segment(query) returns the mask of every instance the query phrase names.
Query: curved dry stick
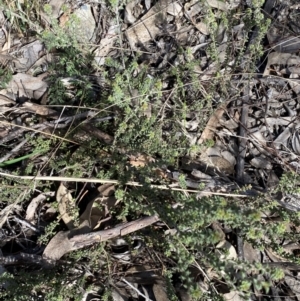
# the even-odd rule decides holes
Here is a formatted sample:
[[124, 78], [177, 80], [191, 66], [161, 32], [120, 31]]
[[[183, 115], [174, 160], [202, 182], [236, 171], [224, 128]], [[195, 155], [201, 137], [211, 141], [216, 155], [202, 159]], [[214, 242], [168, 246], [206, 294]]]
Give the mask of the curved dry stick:
[[155, 216], [146, 217], [130, 222], [117, 226], [111, 229], [93, 232], [85, 234], [77, 235], [69, 239], [72, 245], [74, 249], [79, 249], [100, 242], [106, 241], [113, 238], [126, 235], [146, 227], [158, 221], [159, 217], [155, 215]]
[[93, 232], [82, 234], [85, 229], [80, 227], [69, 231], [62, 231], [56, 234], [49, 243], [45, 249], [43, 255], [44, 259], [54, 260], [58, 260], [64, 255], [72, 251], [101, 242], [106, 241], [113, 238], [126, 235], [146, 227], [158, 221], [159, 217], [155, 215], [154, 216], [146, 217], [130, 222], [119, 225], [111, 229]]

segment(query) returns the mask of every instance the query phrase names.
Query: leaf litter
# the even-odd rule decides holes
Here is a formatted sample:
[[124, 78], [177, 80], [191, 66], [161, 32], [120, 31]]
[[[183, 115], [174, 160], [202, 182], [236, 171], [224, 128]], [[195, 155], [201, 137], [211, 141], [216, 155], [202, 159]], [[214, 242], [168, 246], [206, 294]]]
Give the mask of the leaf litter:
[[[7, 85], [0, 91], [1, 157], [7, 160], [6, 153], [10, 150], [10, 157], [21, 158], [24, 163], [4, 169], [2, 174], [13, 173], [15, 167], [20, 174], [30, 167], [37, 176], [53, 175], [48, 163], [52, 156], [60, 156], [58, 148], [44, 158], [37, 156], [30, 163], [37, 168], [26, 166], [27, 155], [33, 147], [24, 137], [24, 133], [31, 133], [44, 139], [52, 138], [57, 147], [63, 141], [70, 143], [70, 149], [82, 144], [89, 144], [92, 136], [105, 147], [98, 155], [103, 164], [91, 170], [104, 169], [115, 160], [107, 147], [115, 147], [123, 157], [125, 170], [138, 170], [148, 168], [153, 175], [147, 181], [155, 181], [157, 174], [160, 184], [188, 195], [190, 189], [196, 193], [200, 202], [207, 193], [233, 195], [240, 190], [246, 196], [256, 196], [262, 192], [270, 203], [274, 201], [286, 210], [300, 212], [300, 198], [297, 192], [275, 193], [283, 171], [299, 172], [300, 141], [299, 136], [299, 48], [298, 5], [292, 1], [285, 7], [266, 0], [262, 12], [273, 20], [269, 30], [265, 47], [268, 52], [259, 72], [250, 78], [234, 72], [238, 57], [227, 54], [229, 42], [235, 50], [243, 47], [246, 33], [244, 21], [236, 24], [231, 32], [221, 18], [223, 13], [235, 13], [237, 9], [252, 8], [250, 0], [247, 7], [239, 1], [155, 1], [130, 1], [125, 5], [124, 12], [115, 19], [105, 4], [86, 3], [74, 4], [65, 9], [65, 1], [50, 0], [51, 15], [41, 10], [40, 15], [47, 29], [55, 18], [62, 29], [74, 15], [83, 27], [77, 38], [81, 44], [91, 44], [95, 66], [86, 83], [74, 70], [69, 70], [72, 75], [60, 77], [61, 98], [71, 94], [70, 105], [51, 106], [47, 97], [53, 83], [50, 65], [58, 63], [57, 49], [47, 49], [42, 41], [19, 36], [5, 11], [1, 11], [0, 54], [1, 68], [7, 72]], [[150, 228], [160, 232], [166, 225], [158, 215], [151, 214], [132, 220], [124, 215], [121, 225], [115, 215], [125, 207], [118, 195], [120, 189], [135, 191], [127, 183], [132, 180], [141, 180], [144, 174], [136, 172], [137, 178], [121, 182], [115, 181], [96, 187], [89, 185], [86, 190], [88, 197], [78, 203], [62, 182], [58, 187], [53, 183], [47, 186], [50, 191], [42, 192], [43, 186], [39, 181], [24, 182], [30, 189], [30, 194], [1, 202], [0, 227], [2, 253], [0, 257], [1, 275], [12, 265], [38, 265], [48, 269], [60, 263], [66, 264], [67, 253], [108, 241], [106, 248], [114, 259], [119, 276], [112, 280], [112, 300], [170, 300], [166, 293], [166, 281], [162, 274], [165, 264], [172, 265], [157, 248], [150, 256], [145, 237], [131, 236], [129, 242], [127, 234]], [[67, 107], [86, 107], [75, 89], [83, 81], [94, 100], [99, 96], [99, 90], [112, 89], [108, 83], [103, 83], [99, 75], [108, 58], [118, 60], [124, 51], [142, 54], [138, 61], [140, 70], [147, 66], [147, 78], [151, 79], [158, 74], [163, 74], [161, 101], [157, 120], [171, 118], [174, 108], [180, 104], [180, 98], [175, 98], [177, 87], [172, 86], [174, 80], [166, 71], [197, 58], [200, 64], [190, 67], [186, 83], [186, 99], [198, 99], [212, 93], [213, 102], [208, 116], [198, 119], [199, 111], [188, 112], [185, 120], [178, 120], [162, 128], [163, 135], [175, 135], [187, 138], [191, 146], [200, 146], [200, 150], [180, 158], [181, 169], [175, 166], [166, 166], [157, 158], [114, 145], [117, 134], [105, 127], [99, 128], [101, 108], [91, 108], [82, 120]], [[237, 259], [282, 267], [286, 276], [281, 280], [289, 289], [274, 283], [270, 296], [287, 295], [291, 298], [299, 294], [299, 276], [290, 272], [300, 268], [271, 249], [255, 249], [246, 240], [239, 244], [238, 230], [220, 222], [209, 226], [218, 233], [219, 239], [212, 249], [224, 261], [232, 261], [232, 267]], [[204, 293], [212, 282], [218, 287], [217, 292], [227, 300], [242, 300], [240, 292], [232, 289], [213, 267], [205, 266], [205, 270], [214, 280], [204, 277], [195, 283]], [[226, 100], [218, 90], [209, 92], [209, 81], [213, 81], [217, 73], [230, 77]], [[52, 234], [52, 238], [40, 243], [35, 236], [44, 232], [46, 227], [60, 217], [63, 221]], [[204, 17], [212, 11], [219, 22], [216, 39], [213, 41], [213, 29]], [[139, 114], [140, 118], [152, 119], [156, 103], [149, 102]], [[180, 300], [189, 300], [190, 296], [177, 282], [173, 288]], [[194, 96], [191, 79], [201, 82], [200, 94]], [[263, 217], [267, 223], [280, 217], [271, 211]], [[69, 166], [63, 166], [57, 175], [63, 177], [67, 175]], [[217, 41], [216, 58], [211, 54], [209, 46]], [[286, 233], [299, 230], [295, 224], [287, 224]], [[133, 107], [142, 103], [144, 96], [130, 92], [138, 97]], [[86, 291], [82, 300], [90, 300], [90, 296], [98, 293]], [[14, 181], [3, 177], [3, 189]], [[276, 242], [283, 247], [292, 243], [287, 236], [284, 242]], [[300, 250], [297, 244], [288, 255], [294, 256]], [[261, 292], [254, 287], [252, 297], [258, 299]], [[119, 117], [117, 109], [112, 105], [112, 118]], [[178, 231], [174, 228], [165, 231], [166, 235], [174, 235]], [[73, 130], [71, 126], [76, 126], [76, 133], [69, 139], [68, 133]], [[290, 19], [290, 28], [279, 25]], [[175, 203], [171, 208], [184, 207], [182, 203]], [[5, 290], [11, 284], [2, 282], [2, 286]], [[179, 47], [189, 51], [184, 53], [177, 51]], [[225, 271], [239, 277], [238, 272]], [[218, 286], [220, 282], [225, 282], [224, 287]], [[31, 253], [38, 246], [38, 252]], [[54, 193], [58, 206], [54, 201]]]

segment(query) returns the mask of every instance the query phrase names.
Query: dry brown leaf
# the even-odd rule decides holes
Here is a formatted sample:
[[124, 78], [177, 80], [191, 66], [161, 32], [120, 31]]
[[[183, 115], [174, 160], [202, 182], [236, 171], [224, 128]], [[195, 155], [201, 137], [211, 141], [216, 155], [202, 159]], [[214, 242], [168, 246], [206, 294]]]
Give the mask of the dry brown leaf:
[[60, 16], [59, 21], [59, 25], [63, 28], [64, 28], [66, 24], [69, 20], [70, 18], [70, 14], [68, 13], [64, 13]]
[[[94, 230], [98, 228], [104, 220], [107, 220], [107, 217], [110, 216], [111, 209], [115, 207], [118, 203], [119, 201], [113, 196], [109, 196], [111, 197], [102, 197], [96, 198], [95, 203], [94, 201], [95, 206], [92, 208], [91, 213], [91, 226]], [[104, 209], [100, 209], [99, 206], [103, 208]]]
[[74, 11], [73, 15], [75, 15], [80, 21], [80, 29], [77, 33], [77, 39], [82, 43], [86, 43], [91, 42], [92, 38], [93, 38], [96, 25], [96, 24], [92, 11], [91, 6], [86, 4], [84, 4]]
[[99, 221], [105, 217], [105, 210], [93, 206], [97, 206], [94, 202], [98, 199], [96, 198], [90, 202], [89, 203], [86, 208], [82, 215], [80, 217], [79, 222], [80, 220], [80, 225], [81, 227], [85, 227], [90, 229], [90, 231], [96, 227], [98, 225]]
[[[1, 229], [3, 225], [6, 221], [10, 213], [11, 213], [18, 208], [19, 208], [19, 204], [18, 206], [15, 202], [14, 204], [11, 204], [7, 206], [3, 209], [1, 210], [0, 215], [0, 229]], [[1, 241], [0, 244], [1, 246]]]
[[133, 156], [131, 154], [130, 158], [129, 163], [130, 161], [130, 165], [137, 167], [143, 167], [149, 164], [150, 163], [155, 161], [155, 159], [151, 157], [146, 155], [143, 155]]
[[245, 299], [240, 296], [238, 291], [230, 291], [229, 293], [223, 294], [224, 299], [227, 301], [244, 301]]
[[265, 249], [265, 251], [270, 259], [274, 262], [287, 262], [287, 259], [279, 255], [271, 249]]
[[181, 286], [180, 287], [176, 287], [176, 292], [177, 294], [180, 298], [180, 300], [188, 301], [192, 301], [193, 300], [191, 295], [188, 291], [188, 290]]
[[222, 104], [212, 115], [209, 120], [204, 130], [201, 135], [200, 140], [199, 138], [198, 144], [201, 144], [208, 140], [212, 140], [214, 137], [216, 130], [216, 129], [220, 122], [220, 120], [225, 111], [226, 105], [227, 104]]
[[235, 157], [231, 152], [226, 150], [227, 151], [222, 151], [221, 153], [221, 157], [225, 159], [233, 166], [237, 165], [236, 164], [236, 159]]
[[50, 16], [49, 16], [43, 12], [41, 12], [41, 14], [44, 20], [51, 24], [51, 18], [53, 18], [55, 19], [59, 17], [60, 13], [61, 7], [65, 2], [65, 0], [50, 0], [48, 4], [49, 4], [51, 8], [51, 12]]
[[47, 66], [55, 61], [55, 59], [56, 59], [54, 55], [50, 53], [48, 53], [42, 56], [37, 60], [35, 62], [28, 70], [26, 73], [26, 74], [34, 76], [39, 80], [43, 80], [45, 78], [49, 76], [49, 74], [47, 71], [42, 73], [37, 76], [35, 76], [36, 72], [36, 70], [43, 69], [43, 66]]
[[79, 218], [79, 222], [81, 226], [83, 225], [87, 227], [91, 230], [92, 230], [91, 223], [90, 218], [91, 220], [91, 213], [94, 202], [94, 200], [91, 200], [87, 205], [84, 211]]
[[252, 246], [252, 245], [245, 241], [243, 247], [243, 251], [245, 260], [246, 260], [251, 263], [256, 262], [260, 262], [260, 252], [259, 250], [255, 250]]
[[[24, 103], [23, 103], [21, 107], [18, 109], [21, 111], [29, 112], [42, 116], [53, 118], [57, 118], [59, 116], [58, 115], [57, 111], [45, 106], [33, 103], [32, 103], [28, 101]], [[7, 95], [0, 94], [0, 106], [9, 105], [15, 105], [16, 101], [6, 96]], [[5, 112], [8, 108], [2, 108], [0, 107], [1, 112]], [[5, 93], [5, 91], [1, 90], [0, 93]]]
[[125, 33], [130, 45], [133, 50], [137, 50], [139, 44], [143, 44], [156, 38], [157, 35], [161, 33], [161, 29], [157, 25], [162, 22], [166, 17], [166, 13], [170, 4], [172, 4], [172, 0], [160, 0], [139, 20], [133, 25], [128, 29], [127, 29]]
[[224, 240], [220, 242], [216, 245], [217, 250], [218, 249], [225, 249], [227, 253], [228, 254], [221, 254], [220, 257], [221, 260], [237, 259], [237, 254], [236, 250], [232, 244], [225, 240]]
[[167, 8], [167, 13], [173, 16], [177, 16], [181, 14], [182, 8], [181, 4], [177, 2], [173, 2], [175, 3], [170, 3]]
[[[293, 90], [297, 95], [300, 93], [299, 75], [297, 74], [291, 74], [290, 77], [289, 84]], [[296, 80], [293, 80], [294, 79]]]
[[[205, 148], [202, 152], [200, 156], [200, 160], [206, 165], [217, 169], [217, 170], [226, 174], [233, 174], [235, 170], [234, 171], [234, 166], [235, 160], [232, 155], [230, 157], [228, 153], [224, 153], [225, 158], [221, 156], [221, 153], [215, 154], [210, 154], [210, 151], [214, 148]], [[212, 115], [209, 120], [197, 144], [202, 144], [209, 140], [213, 140], [216, 131], [221, 122], [221, 119], [225, 111], [226, 103], [223, 103]]]
[[213, 222], [211, 225], [212, 229], [216, 232], [220, 240], [220, 241], [224, 241], [225, 239], [225, 234], [220, 225], [218, 222]]
[[127, 24], [133, 24], [136, 20], [136, 18], [133, 13], [134, 9], [140, 2], [140, 0], [134, 0], [127, 3], [126, 7], [125, 5], [124, 18], [124, 22]]
[[40, 203], [46, 200], [48, 196], [54, 196], [55, 192], [51, 192], [47, 194], [44, 193], [40, 194], [36, 197], [32, 199], [28, 206], [26, 211], [26, 215], [25, 219], [29, 222], [34, 223], [35, 219], [35, 214], [38, 207]]
[[218, 170], [219, 171], [229, 175], [232, 174], [234, 174], [235, 170], [233, 165], [226, 159], [222, 157], [214, 156], [208, 157], [204, 152], [201, 156], [201, 158], [202, 162], [206, 164], [207, 166], [212, 167]]
[[268, 158], [265, 158], [262, 156], [258, 157], [256, 157], [250, 160], [250, 164], [256, 168], [261, 169], [265, 169], [269, 170], [273, 169], [273, 165], [272, 164]]
[[47, 117], [54, 118], [58, 117], [58, 112], [48, 107], [41, 105], [29, 102], [25, 102], [24, 104], [23, 102], [22, 108], [25, 108], [25, 111], [33, 113], [38, 115], [41, 116]]
[[117, 25], [115, 20], [111, 20], [111, 22], [106, 35], [105, 37], [101, 39], [99, 45], [94, 52], [95, 58], [95, 60], [99, 66], [103, 65], [105, 61], [105, 57], [108, 55], [112, 48], [118, 36], [117, 34], [118, 32], [119, 26]]
[[104, 217], [107, 215], [105, 209], [101, 209], [97, 207], [92, 207], [91, 211], [90, 220], [91, 229], [94, 230], [98, 230], [102, 223], [110, 219], [110, 217], [106, 218]]
[[300, 294], [300, 282], [298, 278], [297, 280], [297, 277], [286, 275], [284, 278], [284, 280], [289, 287], [295, 295], [295, 296], [299, 296]]
[[0, 64], [4, 66], [8, 64], [8, 63], [14, 59], [14, 57], [10, 55], [1, 53], [0, 56]]
[[165, 282], [162, 286], [162, 284], [154, 284], [152, 287], [153, 293], [155, 296], [156, 300], [165, 301], [169, 301], [170, 299], [168, 298], [167, 289], [166, 290], [167, 285]]
[[199, 30], [199, 31], [205, 35], [208, 35], [209, 34], [209, 30], [208, 26], [204, 23], [202, 22], [200, 22], [193, 25]]
[[4, 26], [2, 26], [2, 29], [5, 34], [6, 38], [6, 41], [2, 48], [1, 52], [4, 52], [10, 50], [11, 46], [11, 31], [9, 28], [8, 32], [6, 31]]
[[193, 17], [197, 15], [197, 14], [201, 12], [202, 8], [203, 8], [200, 2], [198, 1], [193, 0], [191, 1], [186, 3], [184, 6], [185, 15], [186, 15], [188, 19], [193, 20]]
[[98, 189], [100, 196], [108, 197], [111, 196], [115, 193], [115, 185], [110, 183], [106, 183], [98, 187]]
[[162, 169], [160, 168], [155, 168], [155, 169], [154, 171], [157, 176], [163, 179], [167, 179], [168, 177], [168, 173]]
[[205, 3], [206, 3], [211, 7], [216, 8], [223, 11], [227, 12], [228, 10], [228, 9], [227, 5], [225, 1], [217, 0], [206, 0]]
[[[15, 104], [15, 101], [4, 95], [3, 94], [0, 94], [0, 106], [7, 105]], [[1, 93], [1, 90], [0, 92]]]
[[113, 290], [112, 288], [111, 296], [113, 301], [127, 301], [129, 300], [129, 296], [127, 291], [123, 288], [114, 288]]
[[55, 260], [59, 260], [63, 255], [72, 251], [72, 245], [68, 237], [69, 237], [70, 231], [60, 231], [54, 236], [48, 244], [43, 253], [43, 257], [49, 259]]
[[9, 131], [7, 130], [0, 130], [0, 138], [2, 139], [8, 135]]
[[300, 47], [300, 41], [299, 37], [293, 36], [287, 36], [289, 37], [281, 38], [281, 39], [276, 41], [276, 45], [273, 47], [276, 52], [287, 53], [295, 53], [299, 51]]
[[106, 217], [108, 216], [112, 208], [115, 207], [118, 202], [114, 195], [115, 189], [115, 185], [107, 183], [102, 185], [98, 189], [100, 195], [95, 198], [89, 202], [84, 212], [80, 217], [80, 225], [88, 227], [94, 230], [98, 228]]
[[50, 220], [54, 220], [53, 219], [57, 214], [57, 210], [55, 208], [51, 207], [49, 207], [48, 209], [47, 207], [45, 214], [44, 213], [44, 218], [46, 221]]
[[270, 71], [272, 70], [271, 66], [274, 65], [278, 65], [289, 66], [296, 65], [300, 64], [300, 57], [297, 55], [286, 53], [273, 52], [268, 55], [268, 61], [264, 71], [263, 76], [267, 76], [270, 75]]
[[20, 73], [13, 75], [13, 76], [11, 80], [8, 84], [6, 89], [0, 91], [1, 94], [6, 95], [9, 93], [12, 93], [17, 96], [24, 96], [24, 97], [37, 100], [41, 98], [46, 91], [48, 87], [47, 83], [37, 78], [30, 75], [28, 75], [24, 73]]
[[61, 183], [57, 191], [56, 195], [56, 199], [58, 204], [58, 208], [62, 219], [66, 225], [70, 230], [75, 228], [74, 223], [74, 216], [72, 216], [77, 210], [76, 206], [71, 194], [67, 188]]
[[164, 282], [162, 278], [153, 271], [150, 266], [146, 265], [135, 265], [126, 270], [126, 275], [125, 279], [130, 282], [134, 283], [145, 284], [151, 284], [158, 283], [162, 284]]
[[37, 40], [23, 46], [18, 50], [17, 54], [17, 58], [14, 59], [13, 63], [13, 67], [15, 72], [27, 72], [32, 65], [41, 57], [45, 54], [45, 46], [41, 41]]
[[[96, 126], [89, 124], [86, 123], [82, 125], [82, 131], [86, 133], [87, 133], [88, 137], [92, 136], [91, 135], [107, 144], [111, 144], [113, 141], [114, 139], [115, 138], [105, 133], [96, 127]], [[79, 134], [82, 135], [82, 133]]]

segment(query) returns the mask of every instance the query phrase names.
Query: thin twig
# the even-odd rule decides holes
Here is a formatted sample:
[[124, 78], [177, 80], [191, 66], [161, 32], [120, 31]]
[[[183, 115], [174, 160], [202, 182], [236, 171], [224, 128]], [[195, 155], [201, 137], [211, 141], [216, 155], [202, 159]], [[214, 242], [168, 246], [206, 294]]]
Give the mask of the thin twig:
[[250, 95], [249, 97], [250, 89], [249, 84], [250, 83], [246, 84], [246, 88], [244, 90], [243, 103], [241, 115], [240, 126], [239, 137], [240, 135], [239, 142], [239, 151], [237, 159], [237, 178], [239, 181], [244, 183], [244, 170], [245, 158], [247, 146], [247, 139], [245, 139], [247, 135], [247, 126], [248, 114], [249, 106], [248, 108], [249, 101]]
[[[49, 181], [78, 182], [95, 183], [99, 183], [106, 184], [104, 183], [117, 184], [121, 184], [131, 186], [136, 186], [141, 187], [145, 185], [138, 182], [129, 181], [131, 182], [122, 183], [117, 180], [104, 179], [92, 178], [88, 179], [86, 178], [82, 178], [54, 176], [21, 176], [4, 173], [0, 171], [0, 175], [18, 179], [26, 180], [39, 181]], [[186, 192], [197, 193], [201, 193], [209, 195], [215, 195], [233, 197], [249, 197], [249, 195], [235, 194], [206, 191], [186, 189], [174, 187], [171, 187], [167, 185], [157, 185], [151, 184], [150, 187], [162, 190], [168, 190]]]
[[25, 131], [32, 131], [36, 133], [39, 133], [46, 136], [50, 136], [51, 138], [55, 138], [68, 142], [72, 143], [73, 144], [79, 144], [71, 140], [55, 135], [44, 132], [42, 131], [48, 126], [41, 124], [34, 125], [31, 127], [24, 126], [13, 124], [9, 122], [4, 121], [0, 121], [0, 124], [8, 125], [12, 127], [18, 127], [19, 129], [8, 135], [0, 140], [0, 144], [4, 144], [16, 138], [20, 135]]

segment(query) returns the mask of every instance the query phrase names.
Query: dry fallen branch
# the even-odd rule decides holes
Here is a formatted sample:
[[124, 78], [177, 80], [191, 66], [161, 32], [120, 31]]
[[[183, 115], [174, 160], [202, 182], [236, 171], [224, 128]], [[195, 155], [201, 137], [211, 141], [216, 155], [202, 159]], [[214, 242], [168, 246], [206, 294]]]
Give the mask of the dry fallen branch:
[[72, 251], [76, 250], [101, 242], [106, 241], [113, 238], [126, 235], [146, 227], [158, 221], [159, 220], [158, 216], [149, 216], [151, 217], [146, 217], [130, 222], [116, 226], [115, 228], [88, 233], [78, 235], [78, 231], [80, 233], [81, 229], [80, 227], [73, 230], [67, 231], [62, 231], [56, 234], [49, 243], [44, 251], [43, 256], [44, 258], [52, 260], [58, 260], [64, 255]]
[[79, 249], [100, 242], [106, 241], [113, 238], [126, 235], [130, 233], [135, 232], [152, 224], [159, 220], [159, 216], [149, 216], [151, 217], [146, 217], [130, 222], [117, 226], [111, 229], [93, 232], [85, 234], [75, 236], [69, 239], [74, 248]]
[[35, 264], [47, 268], [54, 267], [58, 260], [64, 255], [72, 251], [101, 242], [131, 233], [146, 227], [158, 221], [160, 217], [156, 216], [149, 216], [151, 217], [146, 217], [130, 222], [122, 224], [111, 229], [94, 232], [86, 234], [71, 236], [79, 229], [75, 229], [70, 231], [60, 232], [55, 236], [51, 240], [44, 251], [43, 256], [35, 255], [33, 254], [21, 253], [9, 256], [0, 256], [0, 264], [5, 266], [9, 265], [24, 264]]

